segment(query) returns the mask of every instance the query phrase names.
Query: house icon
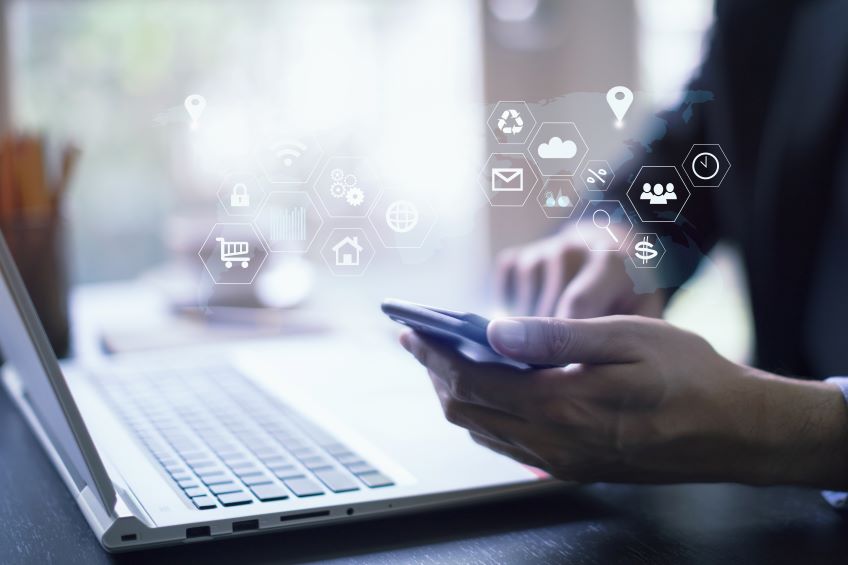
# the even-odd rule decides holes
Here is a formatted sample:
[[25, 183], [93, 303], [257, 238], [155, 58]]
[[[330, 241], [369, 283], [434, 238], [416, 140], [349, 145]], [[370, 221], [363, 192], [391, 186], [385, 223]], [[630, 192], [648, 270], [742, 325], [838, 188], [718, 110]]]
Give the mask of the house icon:
[[358, 242], [358, 237], [347, 236], [334, 245], [332, 249], [335, 254], [335, 266], [360, 266], [360, 255], [363, 248]]

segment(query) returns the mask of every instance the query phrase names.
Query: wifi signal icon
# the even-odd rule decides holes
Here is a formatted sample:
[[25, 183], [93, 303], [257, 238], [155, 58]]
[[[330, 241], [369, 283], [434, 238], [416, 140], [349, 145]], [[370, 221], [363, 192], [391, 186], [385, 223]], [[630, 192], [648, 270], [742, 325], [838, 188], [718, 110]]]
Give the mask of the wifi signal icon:
[[307, 146], [301, 142], [296, 140], [284, 140], [274, 143], [270, 148], [275, 157], [281, 160], [286, 167], [291, 167], [297, 158], [298, 158], [307, 150]]

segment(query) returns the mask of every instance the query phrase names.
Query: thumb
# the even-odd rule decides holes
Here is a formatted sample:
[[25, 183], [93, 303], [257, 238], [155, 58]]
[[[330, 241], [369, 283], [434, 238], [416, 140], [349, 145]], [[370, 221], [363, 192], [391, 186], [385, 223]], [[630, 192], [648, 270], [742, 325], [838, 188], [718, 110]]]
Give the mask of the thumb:
[[633, 362], [639, 357], [635, 343], [641, 331], [640, 325], [630, 316], [610, 316], [601, 318], [577, 320], [571, 319], [532, 317], [500, 318], [490, 322], [487, 329], [487, 337], [492, 347], [501, 354], [513, 359], [533, 364], [566, 365], [570, 363], [585, 363], [596, 364]]

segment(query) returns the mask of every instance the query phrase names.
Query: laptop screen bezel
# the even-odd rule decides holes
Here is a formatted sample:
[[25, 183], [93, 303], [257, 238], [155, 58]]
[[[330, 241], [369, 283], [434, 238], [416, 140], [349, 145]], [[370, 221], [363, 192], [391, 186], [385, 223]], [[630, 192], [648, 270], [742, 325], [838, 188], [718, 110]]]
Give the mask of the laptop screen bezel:
[[115, 515], [116, 492], [76, 404], [8, 247], [1, 232], [0, 234], [0, 323], [0, 351], [6, 363], [14, 369], [23, 387], [25, 398], [80, 491], [87, 485], [94, 490], [110, 517]]

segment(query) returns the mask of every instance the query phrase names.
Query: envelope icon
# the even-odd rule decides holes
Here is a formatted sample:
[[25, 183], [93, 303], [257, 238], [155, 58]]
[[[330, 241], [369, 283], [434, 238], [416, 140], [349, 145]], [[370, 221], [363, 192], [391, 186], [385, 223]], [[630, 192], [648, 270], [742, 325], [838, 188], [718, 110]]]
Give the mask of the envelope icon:
[[519, 192], [523, 191], [524, 170], [521, 168], [492, 168], [491, 173], [491, 190], [494, 192]]

